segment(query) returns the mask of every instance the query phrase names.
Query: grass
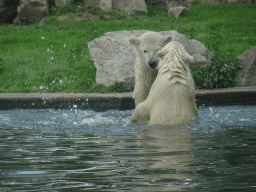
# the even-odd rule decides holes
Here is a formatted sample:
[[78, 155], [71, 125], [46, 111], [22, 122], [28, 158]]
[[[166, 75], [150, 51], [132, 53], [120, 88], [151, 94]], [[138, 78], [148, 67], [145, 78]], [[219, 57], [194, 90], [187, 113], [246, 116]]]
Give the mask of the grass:
[[228, 60], [218, 56], [213, 56], [211, 62], [211, 64], [206, 70], [193, 68], [190, 69], [192, 74], [193, 78], [196, 88], [205, 89], [205, 88], [209, 89], [214, 88], [222, 88], [238, 86], [239, 85], [235, 78], [237, 76], [239, 69], [240, 69], [244, 68], [241, 62], [237, 60], [232, 61], [228, 61]]
[[[145, 30], [160, 31], [175, 30], [191, 39], [196, 39], [202, 43], [215, 55], [216, 65], [222, 67], [226, 65], [231, 66], [239, 66], [239, 64], [233, 64], [236, 57], [245, 51], [252, 48], [256, 45], [256, 20], [251, 18], [256, 18], [256, 4], [244, 4], [200, 5], [193, 4], [190, 12], [184, 16], [176, 19], [168, 16], [166, 12], [156, 10], [152, 7], [148, 7], [148, 15], [129, 15], [117, 10], [109, 12], [102, 12], [100, 9], [92, 7], [86, 8], [80, 5], [59, 7], [52, 7], [48, 16], [43, 20], [35, 24], [29, 24], [20, 26], [10, 25], [0, 25], [0, 92], [49, 92], [64, 91], [77, 93], [88, 92], [102, 92], [131, 91], [121, 87], [116, 81], [111, 87], [107, 88], [95, 82], [95, 69], [91, 60], [87, 44], [94, 39], [103, 36], [106, 32], [124, 30]], [[236, 70], [228, 70], [221, 72], [222, 74], [230, 73], [232, 81], [225, 85], [226, 78], [221, 83], [218, 81], [214, 82], [210, 76], [214, 71], [213, 69], [204, 71], [200, 69], [192, 69], [192, 73], [198, 88], [203, 88], [226, 87], [236, 85], [233, 77]], [[219, 68], [214, 72], [220, 73]]]

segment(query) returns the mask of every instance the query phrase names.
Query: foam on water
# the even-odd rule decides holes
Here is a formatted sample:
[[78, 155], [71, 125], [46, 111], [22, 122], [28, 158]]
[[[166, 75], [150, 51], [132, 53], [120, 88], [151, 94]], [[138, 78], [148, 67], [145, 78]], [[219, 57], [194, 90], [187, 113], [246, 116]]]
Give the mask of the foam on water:
[[[81, 130], [89, 132], [110, 132], [121, 133], [125, 131], [131, 131], [133, 132], [136, 125], [129, 125], [129, 119], [132, 114], [133, 110], [121, 111], [113, 110], [102, 112], [97, 112], [90, 110], [82, 110], [75, 108], [69, 110], [39, 109], [24, 109], [6, 110], [0, 111], [0, 127], [5, 125], [13, 127], [36, 128], [47, 131], [68, 131]], [[209, 131], [219, 131], [226, 127], [239, 126], [248, 126], [256, 124], [256, 106], [213, 106], [209, 107], [199, 107], [199, 115], [192, 120], [186, 127], [190, 127], [194, 130]]]
[[132, 110], [126, 111], [122, 111], [112, 110], [104, 112], [97, 112], [90, 110], [86, 110], [72, 109], [68, 110], [38, 109], [17, 109], [13, 110], [6, 110], [0, 111], [0, 126], [4, 126], [4, 125], [12, 127], [35, 128], [45, 131], [59, 132], [60, 131], [71, 131], [80, 129], [82, 131], [86, 131], [90, 132], [94, 130], [107, 129], [116, 127], [123, 128], [129, 125], [129, 119], [133, 111]]
[[246, 126], [255, 125], [256, 123], [256, 106], [214, 106], [216, 107], [211, 107], [199, 108], [199, 114], [196, 118], [199, 123], [196, 128], [207, 131], [211, 130], [218, 131], [228, 127], [230, 128], [234, 126]]
[[0, 191], [126, 191], [183, 191], [187, 189], [192, 192], [205, 191], [238, 191], [255, 191], [255, 172], [256, 168], [255, 159], [256, 139], [255, 135], [256, 121], [256, 106], [213, 106], [199, 108], [199, 115], [186, 125], [169, 127], [170, 126], [149, 126], [145, 124], [135, 125], [129, 123], [129, 119], [134, 110], [97, 112], [89, 110], [80, 110], [76, 108], [68, 110], [39, 109], [27, 110], [21, 109], [0, 111], [0, 177], [1, 181], [0, 186]]

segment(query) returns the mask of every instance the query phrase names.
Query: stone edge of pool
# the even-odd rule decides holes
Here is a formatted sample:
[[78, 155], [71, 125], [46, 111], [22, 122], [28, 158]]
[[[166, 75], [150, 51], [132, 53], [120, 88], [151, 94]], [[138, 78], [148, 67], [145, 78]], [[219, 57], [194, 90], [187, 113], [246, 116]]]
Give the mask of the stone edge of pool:
[[[76, 108], [81, 109], [104, 110], [109, 110], [113, 109], [122, 110], [135, 109], [134, 100], [130, 91], [125, 93], [0, 93], [0, 109], [2, 110], [19, 108], [28, 109], [43, 108], [41, 109], [50, 108], [59, 108], [63, 109]], [[237, 87], [233, 88], [213, 89], [206, 89], [196, 90], [196, 103], [198, 106], [221, 105], [256, 105], [256, 86], [252, 86], [250, 87]]]

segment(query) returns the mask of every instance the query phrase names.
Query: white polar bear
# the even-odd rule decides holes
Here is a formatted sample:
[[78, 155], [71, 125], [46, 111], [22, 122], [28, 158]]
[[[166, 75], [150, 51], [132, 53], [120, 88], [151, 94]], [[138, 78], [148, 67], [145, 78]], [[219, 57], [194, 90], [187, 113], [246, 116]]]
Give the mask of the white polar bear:
[[173, 39], [172, 38], [171, 36], [162, 36], [155, 32], [146, 32], [138, 38], [132, 38], [130, 39], [130, 43], [135, 47], [137, 55], [137, 58], [135, 66], [135, 85], [134, 89], [133, 96], [135, 100], [135, 104], [136, 106], [140, 103], [144, 101], [147, 97], [151, 87], [156, 78], [157, 74], [157, 70], [156, 70], [159, 61], [156, 55], [156, 52], [162, 48]]
[[194, 58], [187, 53], [182, 45], [179, 42], [173, 41], [166, 45], [163, 49], [157, 52], [157, 55], [160, 59], [157, 78], [153, 84], [148, 96], [148, 98], [137, 106], [130, 120], [130, 124], [136, 122], [140, 120], [149, 120], [150, 125], [156, 124], [161, 125], [177, 125], [185, 123], [198, 114], [197, 108], [195, 102], [195, 97], [194, 84], [189, 68], [188, 63], [194, 61]]

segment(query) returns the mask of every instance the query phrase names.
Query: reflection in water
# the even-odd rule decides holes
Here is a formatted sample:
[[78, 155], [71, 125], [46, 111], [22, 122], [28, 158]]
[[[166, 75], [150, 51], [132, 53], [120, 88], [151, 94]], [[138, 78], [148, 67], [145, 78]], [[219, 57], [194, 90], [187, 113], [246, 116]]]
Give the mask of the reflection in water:
[[173, 127], [138, 125], [129, 125], [128, 121], [133, 111], [114, 111], [100, 112], [72, 110], [20, 110], [0, 111], [0, 191], [7, 191], [148, 191], [191, 191], [195, 192], [202, 191], [256, 191], [256, 179], [255, 175], [256, 169], [256, 106], [226, 106], [224, 107], [199, 108], [199, 116], [189, 125]]
[[[161, 187], [157, 186], [154, 190], [151, 187], [151, 191], [170, 191], [170, 186], [172, 191], [178, 191], [184, 188], [190, 187], [194, 179], [190, 175], [184, 174], [184, 171], [189, 170], [193, 170], [194, 168], [190, 166], [189, 167], [190, 163], [193, 159], [193, 141], [191, 141], [191, 137], [193, 134], [189, 132], [185, 127], [179, 126], [151, 126], [146, 129], [143, 129], [138, 136], [138, 145], [141, 149], [140, 151], [141, 157], [138, 165], [142, 171], [147, 172], [149, 169], [152, 175], [156, 174], [155, 175], [155, 180], [162, 183]], [[150, 177], [147, 179], [152, 179], [150, 175], [145, 175], [145, 177]], [[148, 191], [148, 189], [141, 189], [141, 191]]]

